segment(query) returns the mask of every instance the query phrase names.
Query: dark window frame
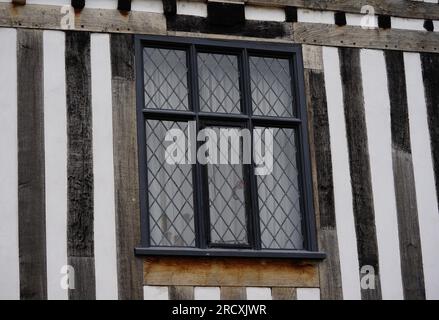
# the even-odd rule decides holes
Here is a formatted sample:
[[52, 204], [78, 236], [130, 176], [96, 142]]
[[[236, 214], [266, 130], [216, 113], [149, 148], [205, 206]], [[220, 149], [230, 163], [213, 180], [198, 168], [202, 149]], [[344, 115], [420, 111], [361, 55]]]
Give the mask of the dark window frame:
[[[317, 259], [325, 258], [325, 253], [318, 251], [312, 189], [312, 181], [310, 162], [304, 82], [302, 50], [300, 45], [285, 43], [272, 43], [230, 40], [215, 40], [196, 38], [165, 36], [135, 36], [136, 87], [138, 142], [140, 207], [141, 218], [141, 244], [134, 250], [137, 255], [211, 256], [226, 257], [240, 256], [241, 257]], [[206, 196], [207, 186], [204, 186], [204, 195], [201, 188], [206, 179], [202, 179], [203, 169], [199, 163], [193, 165], [194, 213], [196, 248], [182, 247], [150, 247], [148, 202], [145, 123], [147, 119], [182, 121], [196, 120], [198, 133], [200, 124], [205, 122], [221, 124], [228, 123], [235, 123], [237, 127], [249, 124], [251, 130], [256, 126], [292, 128], [296, 131], [297, 162], [301, 201], [303, 250], [261, 249], [260, 225], [256, 176], [252, 175], [254, 164], [243, 166], [243, 174], [251, 185], [250, 210], [257, 213], [250, 215], [252, 230], [248, 229], [250, 248], [235, 247], [225, 248], [207, 247], [207, 234], [210, 230], [206, 224]], [[144, 109], [144, 89], [143, 50], [146, 47], [187, 50], [188, 82], [188, 102], [191, 110], [185, 111], [150, 109]], [[295, 118], [286, 118], [267, 116], [253, 116], [252, 111], [249, 66], [249, 53], [266, 57], [287, 58], [294, 77], [292, 83], [292, 93], [295, 100]], [[240, 87], [246, 86], [246, 90], [242, 90], [241, 103], [242, 114], [201, 112], [199, 105], [197, 61], [197, 52], [232, 54], [238, 54], [239, 72], [243, 74], [240, 80]]]

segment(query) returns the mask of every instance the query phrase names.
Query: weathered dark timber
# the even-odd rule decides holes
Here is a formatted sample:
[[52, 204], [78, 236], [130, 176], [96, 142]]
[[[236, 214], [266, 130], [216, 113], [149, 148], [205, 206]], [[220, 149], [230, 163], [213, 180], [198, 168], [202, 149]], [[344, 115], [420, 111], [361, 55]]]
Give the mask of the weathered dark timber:
[[75, 268], [75, 280], [77, 288], [69, 291], [69, 298], [73, 300], [80, 299], [95, 299], [94, 245], [94, 228], [93, 170], [92, 133], [91, 86], [90, 51], [90, 34], [82, 32], [66, 32], [66, 77], [68, 160], [67, 164], [68, 182], [67, 246], [68, 263]]
[[85, 0], [71, 0], [71, 6], [76, 10], [82, 10], [85, 6]]
[[[314, 190], [315, 202], [315, 211], [317, 215], [317, 228], [319, 248], [327, 254], [327, 258], [319, 264], [321, 299], [342, 299], [342, 286], [336, 225], [333, 184], [333, 179], [329, 125], [323, 70], [309, 69], [305, 68], [305, 87], [307, 99], [310, 139], [310, 147], [313, 169]], [[307, 63], [321, 68], [322, 64], [321, 48], [310, 46], [311, 50], [304, 50], [304, 60], [312, 59], [317, 61]], [[318, 51], [316, 54], [311, 51]]]
[[375, 13], [400, 17], [425, 19], [439, 19], [439, 8], [437, 3], [429, 3], [417, 1], [399, 0], [323, 0], [247, 0], [246, 4], [253, 5], [278, 6], [295, 6], [299, 8], [303, 8], [319, 10], [342, 11], [349, 13], [361, 14], [363, 6], [368, 5], [374, 7]]
[[430, 32], [434, 31], [434, 25], [432, 20], [430, 19], [428, 19], [424, 21], [424, 29]]
[[244, 287], [221, 287], [220, 292], [220, 299], [223, 300], [245, 300], [247, 299], [246, 288]]
[[20, 299], [47, 299], [46, 245], [45, 222], [45, 177], [44, 154], [44, 131], [43, 72], [42, 68], [43, 62], [42, 31], [17, 29], [17, 68], [18, 100], [17, 111], [18, 117], [17, 121], [18, 129], [18, 206], [20, 274]]
[[113, 131], [115, 186], [116, 226], [118, 274], [118, 281], [119, 299], [143, 299], [143, 287], [142, 260], [134, 256], [134, 248], [140, 244], [140, 220], [137, 140], [135, 67], [134, 62], [134, 44], [133, 35], [111, 34], [111, 43], [112, 86], [113, 98]]
[[273, 287], [272, 290], [272, 300], [297, 300], [297, 295], [296, 288], [285, 288]]
[[211, 24], [207, 18], [184, 15], [176, 15], [167, 19], [167, 26], [168, 30], [172, 31], [195, 32], [217, 34], [233, 35], [264, 38], [281, 38], [289, 36], [290, 31], [286, 23], [265, 21], [255, 21], [247, 20], [242, 24], [226, 26]]
[[285, 12], [286, 22], [297, 22], [297, 9], [296, 7], [288, 6], [284, 8]]
[[384, 29], [390, 29], [391, 27], [391, 17], [386, 15], [378, 15], [378, 27]]
[[381, 293], [379, 269], [379, 261], [377, 243], [374, 208], [370, 168], [366, 125], [361, 71], [359, 49], [341, 48], [339, 50], [345, 116], [350, 166], [354, 216], [357, 240], [357, 246], [360, 270], [363, 266], [373, 266], [375, 273], [375, 289], [361, 289], [362, 299], [366, 300], [370, 299], [372, 300], [381, 299]]
[[12, 0], [12, 3], [15, 5], [24, 5], [26, 4], [26, 0]]
[[346, 20], [346, 14], [343, 12], [335, 12], [334, 14], [335, 24], [338, 26], [342, 26], [346, 25], [347, 21]]
[[435, 179], [437, 198], [439, 202], [439, 124], [439, 58], [439, 54], [421, 54], [422, 67], [427, 109], [429, 129], [431, 142], [431, 146]]
[[213, 25], [222, 26], [233, 26], [240, 25], [244, 24], [245, 20], [245, 10], [244, 3], [236, 3], [208, 2], [207, 5], [208, 18], [208, 22]]
[[121, 11], [127, 12], [131, 11], [131, 0], [118, 0], [118, 5], [117, 9]]
[[420, 236], [414, 176], [411, 152], [410, 132], [406, 88], [405, 73], [403, 53], [395, 51], [385, 51], [386, 64], [391, 111], [392, 153], [395, 193], [397, 209], [398, 224], [402, 277], [405, 300], [406, 299], [412, 300], [417, 299], [425, 299], [425, 293]]
[[169, 289], [169, 300], [194, 300], [194, 287], [192, 286], [170, 286]]
[[165, 15], [168, 16], [172, 16], [176, 15], [177, 11], [177, 7], [176, 0], [162, 0], [163, 4], [163, 10]]

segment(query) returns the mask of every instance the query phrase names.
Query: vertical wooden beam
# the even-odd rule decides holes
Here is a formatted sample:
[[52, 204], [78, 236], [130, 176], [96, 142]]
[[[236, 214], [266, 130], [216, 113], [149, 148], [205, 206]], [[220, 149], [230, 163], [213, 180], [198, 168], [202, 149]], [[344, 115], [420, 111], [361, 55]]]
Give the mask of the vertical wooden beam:
[[361, 289], [362, 299], [381, 299], [381, 289], [379, 271], [379, 263], [375, 220], [368, 147], [368, 142], [366, 126], [360, 60], [359, 49], [345, 48], [340, 48], [339, 51], [345, 116], [348, 145], [353, 203], [355, 226], [356, 226], [357, 246], [360, 269], [365, 266], [373, 266], [375, 273], [375, 289]]
[[425, 293], [421, 245], [414, 176], [412, 159], [407, 98], [407, 90], [405, 78], [405, 71], [403, 53], [396, 51], [385, 51], [388, 85], [391, 109], [391, 122], [393, 166], [395, 193], [396, 199], [398, 223], [402, 276], [404, 295], [405, 299], [425, 299]]
[[169, 300], [194, 300], [194, 287], [192, 286], [170, 286], [169, 289]]
[[324, 75], [323, 70], [322, 50], [321, 47], [304, 45], [303, 50], [305, 73], [305, 88], [307, 100], [308, 112], [310, 148], [312, 163], [314, 194], [314, 205], [317, 216], [317, 228], [319, 249], [327, 253], [327, 258], [319, 264], [320, 282], [322, 299], [342, 299], [342, 290], [341, 275], [334, 203], [334, 189], [332, 175], [331, 149], [327, 106]]
[[272, 288], [272, 299], [275, 300], [297, 300], [297, 293], [296, 288], [285, 288], [276, 287]]
[[119, 299], [143, 299], [143, 276], [142, 259], [134, 257], [134, 248], [140, 244], [140, 220], [137, 139], [136, 94], [136, 87], [134, 53], [134, 43], [132, 35], [112, 34], [110, 39], [112, 72], [113, 110], [113, 127], [115, 190], [117, 247], [118, 257], [118, 283]]
[[435, 178], [436, 192], [438, 203], [439, 201], [439, 54], [427, 53], [422, 53], [421, 57], [423, 78], [425, 93], [430, 137], [434, 172]]
[[43, 54], [42, 31], [23, 29], [17, 29], [17, 60], [18, 68], [17, 72], [18, 94], [17, 118], [18, 136], [18, 200], [19, 234], [20, 278], [20, 299], [47, 299], [46, 246], [45, 223], [45, 188], [44, 139], [43, 64]]
[[92, 126], [91, 93], [90, 45], [90, 34], [86, 32], [66, 32], [66, 77], [67, 99], [67, 119], [68, 153], [67, 172], [68, 178], [68, 206], [67, 229], [67, 248], [69, 264], [75, 268], [75, 289], [69, 291], [69, 298], [74, 300], [79, 299], [95, 299], [94, 233], [94, 208], [93, 183]]
[[177, 13], [177, 7], [176, 0], [162, 0], [164, 13], [167, 16], [175, 16]]
[[245, 300], [247, 299], [246, 288], [244, 287], [221, 287], [220, 292], [220, 299], [223, 300]]

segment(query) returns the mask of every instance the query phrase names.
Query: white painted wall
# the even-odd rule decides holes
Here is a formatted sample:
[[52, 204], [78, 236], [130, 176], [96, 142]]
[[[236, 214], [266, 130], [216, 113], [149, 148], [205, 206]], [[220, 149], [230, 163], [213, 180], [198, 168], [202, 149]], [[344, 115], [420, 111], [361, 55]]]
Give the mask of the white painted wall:
[[183, 1], [177, 1], [177, 14], [186, 15], [190, 15], [203, 17], [207, 17], [207, 7], [206, 3], [199, 2]]
[[426, 31], [424, 28], [424, 20], [420, 19], [412, 19], [396, 17], [391, 17], [391, 25], [393, 29], [415, 30], [418, 31]]
[[68, 299], [68, 292], [62, 288], [60, 283], [62, 275], [61, 270], [63, 266], [67, 265], [67, 141], [66, 89], [65, 60], [65, 33], [58, 31], [44, 31], [43, 36], [44, 68], [44, 132], [45, 154], [45, 180], [46, 214], [46, 240], [47, 262], [47, 287], [48, 299]]
[[326, 88], [328, 112], [332, 158], [334, 190], [334, 198], [341, 271], [343, 296], [346, 299], [357, 300], [361, 299], [358, 256], [356, 241], [356, 235], [352, 202], [352, 192], [350, 178], [349, 161], [344, 112], [338, 48], [323, 47], [323, 55], [325, 83]]
[[297, 300], [320, 300], [320, 289], [318, 288], [298, 288], [296, 289], [297, 295]]
[[246, 288], [247, 300], [272, 300], [272, 297], [271, 288], [255, 287], [248, 287]]
[[0, 299], [19, 299], [20, 295], [19, 288], [19, 257], [18, 234], [18, 161], [17, 156], [18, 150], [17, 127], [17, 68], [16, 45], [16, 29], [0, 28], [0, 71], [0, 103], [0, 127], [1, 131], [0, 138], [0, 222]]
[[433, 169], [426, 107], [420, 57], [419, 53], [404, 53], [407, 88], [408, 107], [410, 123], [410, 133], [414, 171], [420, 230], [421, 245], [423, 260], [426, 295], [427, 299], [439, 299], [439, 212], [435, 189], [434, 173]]
[[92, 34], [90, 47], [91, 55], [91, 78], [92, 100], [93, 138], [93, 154], [94, 186], [94, 237], [96, 284], [96, 299], [118, 299], [117, 278], [117, 266], [115, 212], [113, 146], [112, 105], [111, 70], [110, 45], [110, 38], [108, 34]]
[[400, 258], [397, 211], [394, 185], [390, 109], [390, 101], [387, 83], [386, 65], [383, 50], [361, 50], [361, 64], [364, 95], [365, 115], [367, 131], [374, 205], [377, 240], [379, 257], [380, 279], [383, 299], [404, 299], [403, 291]]
[[194, 300], [220, 300], [220, 288], [218, 287], [195, 287], [194, 290]]
[[245, 8], [245, 18], [248, 20], [272, 21], [276, 21], [281, 22], [285, 21], [286, 17], [285, 16], [285, 10], [282, 8], [276, 8], [262, 7], [246, 5]]
[[167, 286], [144, 286], [144, 300], [169, 300], [169, 291]]
[[297, 16], [298, 22], [318, 23], [329, 24], [334, 24], [335, 22], [334, 16], [334, 12], [330, 11], [321, 11], [315, 10], [301, 9], [297, 9]]

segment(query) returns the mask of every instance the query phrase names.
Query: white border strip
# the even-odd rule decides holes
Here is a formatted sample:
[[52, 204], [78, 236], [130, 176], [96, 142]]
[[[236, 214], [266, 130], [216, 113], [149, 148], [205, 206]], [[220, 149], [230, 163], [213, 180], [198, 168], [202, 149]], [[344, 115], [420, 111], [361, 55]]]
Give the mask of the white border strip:
[[338, 49], [330, 47], [323, 47], [323, 58], [329, 122], [333, 170], [335, 211], [337, 224], [337, 231], [341, 271], [343, 295], [344, 299], [356, 300], [361, 298], [357, 244], [352, 201], [352, 193], [350, 177], [348, 149], [347, 143], [341, 79], [339, 61]]
[[58, 31], [44, 31], [43, 35], [44, 67], [44, 116], [45, 148], [46, 228], [47, 276], [48, 299], [68, 299], [68, 290], [62, 288], [60, 284], [62, 273], [66, 271], [61, 269], [67, 264], [67, 145], [66, 85], [65, 64], [65, 33]]
[[117, 266], [115, 212], [114, 181], [113, 148], [112, 103], [111, 72], [110, 39], [108, 34], [92, 34], [90, 47], [91, 53], [91, 76], [92, 98], [93, 140], [94, 200], [94, 230], [95, 252], [96, 286], [96, 299], [118, 299], [117, 274]]
[[434, 175], [427, 116], [421, 64], [419, 53], [404, 53], [404, 58], [406, 74], [408, 106], [410, 125], [410, 133], [415, 181], [419, 220], [420, 232], [426, 294], [427, 299], [439, 299], [439, 252], [438, 248], [439, 240], [439, 214], [438, 205], [436, 197]]
[[364, 99], [365, 113], [370, 161], [371, 177], [373, 194], [377, 240], [379, 257], [380, 279], [383, 299], [400, 300], [404, 299], [402, 279], [396, 201], [395, 194], [393, 170], [390, 107], [390, 101], [387, 82], [386, 64], [383, 51], [377, 50], [361, 50], [361, 64]]
[[18, 223], [18, 159], [17, 116], [17, 60], [16, 45], [17, 37], [15, 29], [0, 28], [0, 89], [0, 99], [1, 103], [0, 112], [0, 126], [1, 130], [0, 139], [0, 236], [0, 299], [20, 299], [19, 266]]

